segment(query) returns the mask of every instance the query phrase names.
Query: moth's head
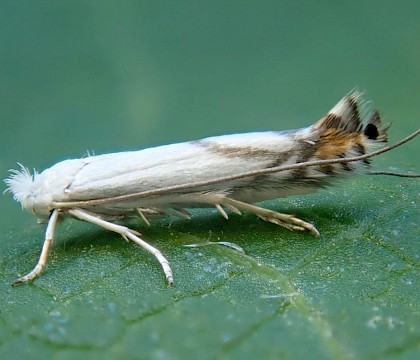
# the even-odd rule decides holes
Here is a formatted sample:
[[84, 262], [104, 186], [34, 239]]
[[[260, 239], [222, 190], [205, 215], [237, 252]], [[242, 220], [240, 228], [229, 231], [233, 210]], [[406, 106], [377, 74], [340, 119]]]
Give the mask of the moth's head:
[[8, 192], [12, 193], [15, 200], [21, 203], [23, 209], [37, 216], [41, 221], [48, 217], [51, 211], [48, 205], [52, 199], [45, 190], [45, 184], [43, 174], [39, 174], [34, 170], [33, 174], [30, 173], [29, 169], [18, 163], [20, 170], [10, 170], [11, 176], [3, 181], [8, 185], [4, 192]]

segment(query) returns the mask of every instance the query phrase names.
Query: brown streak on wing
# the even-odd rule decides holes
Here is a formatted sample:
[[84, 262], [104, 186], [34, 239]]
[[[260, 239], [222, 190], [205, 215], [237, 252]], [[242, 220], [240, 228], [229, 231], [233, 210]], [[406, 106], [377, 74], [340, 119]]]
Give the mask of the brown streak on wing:
[[224, 156], [228, 158], [235, 158], [239, 157], [244, 158], [251, 158], [253, 159], [261, 157], [275, 157], [279, 155], [279, 153], [274, 151], [257, 148], [249, 147], [222, 146], [215, 144], [209, 143], [211, 144], [205, 144], [208, 151]]
[[328, 129], [320, 135], [319, 146], [315, 154], [315, 157], [321, 159], [331, 159], [340, 157], [347, 154], [351, 150], [357, 149], [357, 153], [363, 153], [365, 152], [363, 144], [364, 139], [364, 135], [359, 133], [349, 133], [344, 131], [340, 129]]
[[334, 128], [335, 129], [339, 128], [342, 123], [342, 119], [341, 117], [334, 114], [329, 113], [314, 125], [314, 129]]

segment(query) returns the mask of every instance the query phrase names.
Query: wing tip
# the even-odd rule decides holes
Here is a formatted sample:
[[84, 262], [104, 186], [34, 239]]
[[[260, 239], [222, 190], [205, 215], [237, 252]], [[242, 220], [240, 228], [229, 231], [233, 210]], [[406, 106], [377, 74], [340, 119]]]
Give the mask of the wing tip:
[[383, 125], [379, 110], [369, 111], [361, 111], [361, 110], [367, 102], [363, 98], [363, 93], [359, 91], [354, 90], [344, 97], [321, 119], [314, 125], [314, 129], [321, 131], [325, 131], [333, 129], [350, 134], [363, 134], [368, 140], [382, 142], [386, 142], [388, 138], [387, 133], [390, 125]]

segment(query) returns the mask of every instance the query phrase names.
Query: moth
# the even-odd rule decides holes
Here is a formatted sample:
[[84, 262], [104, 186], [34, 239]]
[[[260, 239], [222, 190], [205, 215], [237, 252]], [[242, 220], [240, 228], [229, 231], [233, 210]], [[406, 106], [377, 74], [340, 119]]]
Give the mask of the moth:
[[175, 216], [187, 219], [191, 217], [189, 208], [215, 207], [223, 217], [228, 218], [227, 210], [239, 215], [244, 211], [252, 213], [264, 220], [294, 231], [308, 231], [318, 237], [319, 233], [314, 225], [292, 215], [269, 210], [254, 204], [261, 201], [308, 193], [336, 183], [337, 179], [364, 172], [369, 164], [369, 158], [396, 147], [416, 136], [420, 129], [398, 143], [379, 150], [373, 151], [387, 142], [388, 127], [383, 125], [378, 110], [361, 116], [362, 95], [358, 92], [351, 92], [337, 103], [326, 115], [313, 125], [296, 130], [256, 132], [210, 137], [198, 140], [154, 147], [141, 150], [106, 154], [62, 161], [41, 172], [31, 172], [20, 164], [20, 170], [10, 170], [11, 176], [4, 180], [7, 186], [5, 191], [13, 194], [14, 199], [21, 203], [23, 209], [35, 215], [41, 223], [47, 223], [44, 243], [38, 263], [32, 271], [16, 280], [12, 285], [29, 282], [38, 276], [45, 266], [58, 220], [64, 218], [72, 218], [92, 223], [121, 235], [124, 239], [133, 241], [152, 254], [160, 263], [168, 283], [173, 284], [173, 274], [168, 261], [160, 251], [143, 240], [138, 232], [121, 224], [122, 220], [135, 216], [140, 217], [147, 225], [153, 217]]

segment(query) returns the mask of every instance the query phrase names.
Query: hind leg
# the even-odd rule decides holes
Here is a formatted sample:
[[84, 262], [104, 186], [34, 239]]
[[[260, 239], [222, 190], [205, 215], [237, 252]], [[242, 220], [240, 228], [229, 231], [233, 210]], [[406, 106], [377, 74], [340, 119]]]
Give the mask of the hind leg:
[[254, 214], [260, 218], [264, 220], [281, 226], [293, 231], [309, 231], [316, 236], [319, 236], [319, 232], [315, 226], [290, 214], [285, 214], [240, 201], [226, 197], [218, 198], [214, 203], [216, 207], [221, 213], [225, 217], [227, 217], [226, 213], [220, 210], [221, 206], [224, 206], [232, 210], [237, 213], [240, 213], [240, 210], [244, 210]]

